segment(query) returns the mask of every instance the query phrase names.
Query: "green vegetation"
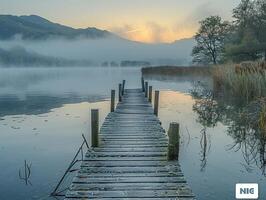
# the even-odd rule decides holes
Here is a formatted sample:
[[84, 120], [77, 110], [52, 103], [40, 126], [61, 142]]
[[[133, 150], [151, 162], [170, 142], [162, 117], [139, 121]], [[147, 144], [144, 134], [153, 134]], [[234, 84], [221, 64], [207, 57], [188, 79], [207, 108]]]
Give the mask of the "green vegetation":
[[243, 63], [238, 65], [228, 64], [215, 67], [213, 71], [214, 89], [215, 93], [222, 93], [223, 96], [235, 98], [244, 102], [247, 103], [256, 99], [257, 98], [261, 98], [266, 96], [266, 62], [253, 62], [251, 63]]
[[[232, 22], [223, 21], [221, 17], [217, 16], [210, 16], [200, 22], [200, 27], [195, 37], [197, 43], [192, 52], [193, 62], [198, 64], [215, 65], [213, 68], [213, 93], [217, 101], [224, 102], [228, 105], [235, 107], [242, 107], [236, 110], [236, 115], [241, 119], [240, 121], [252, 122], [251, 128], [261, 130], [265, 137], [266, 129], [266, 70], [266, 0], [241, 0], [240, 4], [234, 9], [232, 14], [233, 18]], [[234, 63], [241, 63], [239, 64], [232, 64]]]
[[206, 64], [213, 63], [211, 64], [216, 64], [222, 61], [223, 57], [225, 40], [227, 35], [230, 28], [230, 26], [228, 22], [222, 22], [222, 21], [221, 17], [217, 16], [211, 16], [202, 21], [200, 21], [200, 28], [198, 32], [196, 33], [195, 38], [197, 45], [192, 49], [193, 62]]
[[215, 64], [224, 63], [230, 61], [236, 62], [249, 61], [254, 61], [260, 59], [266, 60], [266, 0], [241, 0], [240, 4], [234, 9], [232, 15], [234, 19], [232, 22], [223, 21], [220, 16], [210, 16], [200, 22], [200, 28], [195, 37], [197, 43], [192, 52], [193, 59], [194, 63]]

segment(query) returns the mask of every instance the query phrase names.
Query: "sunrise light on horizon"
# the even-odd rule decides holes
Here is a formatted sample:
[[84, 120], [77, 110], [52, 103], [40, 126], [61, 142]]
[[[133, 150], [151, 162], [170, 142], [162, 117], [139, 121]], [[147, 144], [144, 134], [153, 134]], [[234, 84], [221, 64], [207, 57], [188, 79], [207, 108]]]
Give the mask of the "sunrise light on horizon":
[[[131, 1], [127, 0], [113, 0], [108, 2], [99, 0], [49, 0], [44, 1], [28, 0], [23, 1], [15, 0], [0, 0], [0, 14], [23, 15], [29, 15], [34, 14], [45, 18], [51, 21], [76, 28], [81, 28], [94, 27], [110, 31], [120, 36], [131, 40], [150, 43], [169, 42], [185, 38], [191, 38], [195, 33], [198, 28], [198, 21], [210, 15], [220, 15], [225, 19], [231, 20], [231, 11], [239, 2], [239, 0], [234, 1], [230, 0], [226, 0], [222, 2], [217, 0], [210, 1], [206, 0], [201, 1], [193, 0], [182, 1], [178, 0], [159, 0], [155, 1], [149, 0], [142, 1], [142, 0]], [[219, 9], [222, 5], [223, 9]]]

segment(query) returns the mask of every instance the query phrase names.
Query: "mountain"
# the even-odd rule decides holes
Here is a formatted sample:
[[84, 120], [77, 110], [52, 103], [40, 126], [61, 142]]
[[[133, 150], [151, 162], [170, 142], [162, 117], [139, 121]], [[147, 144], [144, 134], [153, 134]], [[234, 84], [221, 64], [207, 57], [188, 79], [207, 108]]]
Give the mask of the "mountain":
[[151, 44], [133, 41], [120, 37], [110, 32], [96, 28], [76, 29], [51, 22], [46, 19], [35, 15], [25, 16], [0, 15], [0, 65], [6, 66], [9, 65], [58, 65], [60, 66], [70, 64], [88, 65], [91, 63], [95, 63], [99, 65], [103, 63], [120, 63], [123, 61], [127, 61], [134, 63], [137, 61], [143, 61], [151, 63], [153, 65], [189, 65], [191, 62], [191, 51], [196, 42], [193, 38], [178, 40], [172, 43], [155, 43]]
[[19, 67], [22, 66], [32, 66], [36, 67], [41, 66], [91, 66], [94, 64], [87, 60], [78, 60], [63, 58], [50, 56], [46, 56], [33, 52], [27, 51], [25, 48], [16, 46], [10, 49], [4, 49], [0, 48], [0, 64], [6, 67], [13, 66]]
[[22, 39], [37, 40], [41, 40], [51, 38], [64, 37], [62, 38], [72, 39], [81, 37], [86, 38], [93, 39], [106, 38], [114, 35], [107, 31], [98, 29], [96, 28], [76, 29], [66, 26], [61, 25], [50, 21], [39, 16], [34, 15], [26, 16], [0, 15], [0, 39], [3, 40], [12, 39], [17, 35], [21, 35]]

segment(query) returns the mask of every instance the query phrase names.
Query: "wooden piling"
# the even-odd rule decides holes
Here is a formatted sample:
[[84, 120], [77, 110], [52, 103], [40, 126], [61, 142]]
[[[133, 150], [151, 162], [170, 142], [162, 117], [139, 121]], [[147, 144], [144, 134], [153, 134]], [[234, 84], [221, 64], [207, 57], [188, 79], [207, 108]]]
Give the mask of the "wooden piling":
[[179, 125], [180, 124], [172, 122], [174, 123], [170, 123], [170, 126], [168, 132], [169, 141], [168, 146], [168, 152], [167, 156], [169, 161], [172, 160], [178, 160], [179, 158], [179, 146], [180, 140], [179, 129]]
[[157, 117], [158, 116], [158, 112], [159, 102], [159, 91], [155, 91], [154, 107], [154, 113]]
[[122, 100], [122, 84], [120, 82], [119, 87], [119, 93], [118, 94], [119, 98], [119, 102], [123, 101]]
[[98, 142], [99, 140], [98, 136], [99, 130], [99, 110], [97, 109], [92, 109], [91, 112], [91, 146], [93, 147], [97, 147], [99, 146]]
[[149, 99], [148, 97], [150, 103], [151, 101], [152, 103], [152, 86], [149, 86]]
[[145, 78], [141, 77], [142, 90], [144, 92], [145, 92], [144, 79]]
[[124, 94], [124, 90], [126, 81], [124, 80], [123, 79], [122, 88], [122, 97]]
[[145, 96], [147, 99], [148, 95], [148, 82], [145, 82]]
[[110, 108], [111, 112], [114, 112], [115, 104], [115, 90], [111, 90], [111, 110]]
[[[90, 149], [85, 153], [79, 168], [72, 165], [75, 160], [80, 159], [76, 156], [65, 173], [67, 175], [70, 171], [79, 170], [76, 174], [70, 187], [71, 189], [66, 191], [64, 200], [93, 199], [159, 199], [164, 200], [171, 199], [194, 200], [196, 199], [188, 185], [182, 171], [178, 161], [168, 161], [167, 153], [168, 138], [159, 120], [153, 113], [153, 109], [150, 102], [145, 98], [141, 88], [135, 89], [127, 89], [123, 97], [123, 101], [116, 106], [116, 113], [108, 114], [101, 127], [99, 134], [99, 147]], [[62, 181], [60, 183], [53, 194], [62, 194], [58, 189]], [[84, 151], [78, 151], [79, 155]], [[64, 180], [65, 174], [61, 180]]]

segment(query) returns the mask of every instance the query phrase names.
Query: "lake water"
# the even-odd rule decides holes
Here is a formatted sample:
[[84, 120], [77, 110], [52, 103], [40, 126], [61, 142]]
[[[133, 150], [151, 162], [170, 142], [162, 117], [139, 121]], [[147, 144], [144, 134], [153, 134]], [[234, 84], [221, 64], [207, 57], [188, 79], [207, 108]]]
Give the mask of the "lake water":
[[[88, 137], [90, 133], [90, 108], [100, 108], [100, 119], [102, 123], [109, 110], [110, 89], [118, 89], [118, 83], [125, 79], [127, 88], [140, 87], [140, 79], [141, 75], [140, 68], [16, 68], [0, 69], [0, 199], [6, 200], [31, 199], [54, 199], [49, 196], [64, 172], [82, 142], [82, 134]], [[266, 199], [266, 184], [265, 169], [261, 163], [265, 161], [266, 153], [260, 148], [250, 149], [251, 138], [243, 139], [239, 149], [238, 139], [232, 130], [233, 119], [211, 121], [211, 123], [200, 114], [196, 108], [200, 103], [190, 93], [195, 86], [194, 81], [187, 78], [164, 78], [158, 77], [148, 77], [149, 83], [156, 89], [160, 90], [160, 98], [159, 117], [162, 122], [163, 127], [167, 130], [170, 122], [179, 122], [181, 127], [181, 146], [180, 165], [190, 185], [198, 200], [233, 200], [235, 193], [235, 184], [240, 182], [247, 183], [259, 183], [260, 199]], [[27, 184], [24, 178], [24, 159], [30, 167], [30, 176]], [[205, 81], [210, 81], [205, 77], [201, 78]], [[259, 159], [249, 159], [253, 156]], [[65, 185], [69, 184], [66, 180]]]

